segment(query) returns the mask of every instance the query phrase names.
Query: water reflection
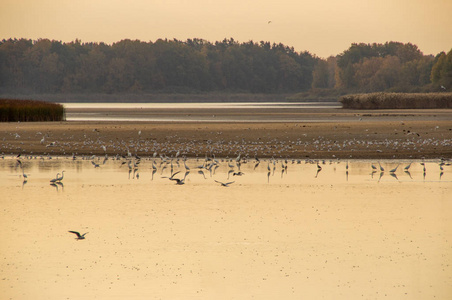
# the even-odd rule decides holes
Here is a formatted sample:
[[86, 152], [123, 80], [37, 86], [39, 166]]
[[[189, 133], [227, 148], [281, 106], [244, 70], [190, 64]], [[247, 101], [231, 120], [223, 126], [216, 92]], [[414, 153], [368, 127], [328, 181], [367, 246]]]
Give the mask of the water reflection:
[[[264, 165], [253, 159], [244, 159], [238, 163], [233, 159], [212, 160], [188, 159], [123, 158], [119, 157], [113, 158], [91, 156], [93, 157], [71, 158], [60, 157], [56, 158], [34, 157], [22, 159], [8, 158], [2, 160], [0, 166], [2, 172], [8, 172], [10, 177], [16, 176], [26, 183], [31, 179], [38, 182], [42, 181], [42, 176], [47, 176], [50, 182], [61, 185], [65, 176], [66, 169], [70, 169], [71, 179], [76, 174], [80, 181], [85, 177], [97, 176], [93, 174], [103, 174], [96, 179], [101, 183], [103, 178], [115, 181], [127, 170], [127, 179], [139, 179], [144, 177], [154, 181], [155, 174], [159, 174], [157, 179], [168, 178], [176, 173], [184, 174], [183, 179], [195, 183], [199, 183], [199, 178], [194, 177], [190, 171], [194, 170], [204, 179], [224, 176], [227, 181], [231, 178], [246, 177], [244, 181], [258, 183], [264, 173], [266, 180], [260, 183], [285, 183], [293, 183], [295, 178], [311, 178], [331, 181], [333, 183], [341, 182], [341, 173], [346, 181], [373, 181], [377, 182], [394, 180], [402, 182], [432, 181], [450, 181], [447, 175], [447, 170], [451, 168], [449, 162], [439, 161], [419, 161], [401, 162], [389, 160], [383, 164], [377, 161], [379, 172], [374, 162], [362, 160], [349, 160], [345, 161], [335, 160], [294, 160], [274, 159], [264, 160]], [[279, 170], [279, 180], [276, 180], [276, 170]], [[406, 167], [402, 170], [401, 165], [405, 163]], [[53, 178], [52, 174], [56, 174]]]
[[[111, 157], [60, 158], [17, 158], [9, 157], [0, 161], [0, 240], [0, 289], [5, 298], [41, 299], [90, 298], [110, 299], [134, 291], [135, 298], [216, 299], [220, 290], [224, 299], [270, 295], [269, 298], [298, 299], [305, 297], [335, 299], [375, 298], [375, 294], [385, 294], [387, 299], [397, 299], [421, 290], [423, 298], [447, 299], [452, 273], [452, 255], [450, 248], [452, 222], [451, 211], [452, 168], [448, 162], [439, 160], [419, 161], [308, 160], [204, 159]], [[77, 241], [66, 231], [89, 232], [85, 239]]]

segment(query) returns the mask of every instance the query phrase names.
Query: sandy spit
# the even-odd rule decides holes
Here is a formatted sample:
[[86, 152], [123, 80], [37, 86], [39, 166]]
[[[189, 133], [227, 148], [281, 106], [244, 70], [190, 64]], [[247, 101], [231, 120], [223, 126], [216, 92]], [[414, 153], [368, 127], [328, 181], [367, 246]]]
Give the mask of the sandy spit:
[[214, 155], [221, 157], [249, 156], [302, 159], [311, 158], [319, 159], [352, 158], [452, 158], [452, 120], [408, 120], [392, 122], [377, 121], [328, 123], [312, 122], [261, 122], [247, 123], [213, 122], [196, 123], [174, 122], [84, 122], [0, 123], [1, 154], [6, 155], [106, 155], [128, 155], [151, 156], [156, 152], [163, 155], [175, 156], [177, 152], [188, 157], [202, 157]]

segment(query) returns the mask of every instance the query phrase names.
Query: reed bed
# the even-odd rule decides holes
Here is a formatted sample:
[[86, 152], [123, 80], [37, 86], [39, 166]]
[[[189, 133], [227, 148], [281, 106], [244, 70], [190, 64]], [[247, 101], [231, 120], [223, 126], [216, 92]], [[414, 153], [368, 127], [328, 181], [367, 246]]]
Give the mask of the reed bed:
[[0, 122], [32, 122], [55, 121], [61, 121], [65, 120], [65, 110], [62, 104], [50, 103], [45, 101], [29, 100], [7, 99], [0, 99]]
[[354, 109], [427, 109], [448, 108], [452, 108], [452, 93], [372, 93], [368, 94], [357, 94], [347, 95], [340, 97], [339, 102], [342, 102], [343, 108]]

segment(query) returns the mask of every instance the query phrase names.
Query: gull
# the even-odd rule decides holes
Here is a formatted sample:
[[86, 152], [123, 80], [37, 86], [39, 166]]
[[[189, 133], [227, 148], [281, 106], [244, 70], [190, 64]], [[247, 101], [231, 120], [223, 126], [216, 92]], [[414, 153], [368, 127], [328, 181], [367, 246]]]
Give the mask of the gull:
[[239, 172], [235, 172], [234, 171], [233, 176], [240, 176], [244, 175], [244, 173], [240, 171]]
[[231, 184], [235, 182], [235, 181], [224, 183], [216, 180], [214, 181], [218, 183], [222, 185], [221, 186], [227, 187]]
[[22, 172], [23, 174], [22, 175], [24, 179], [24, 181], [27, 181], [28, 175], [24, 173], [24, 169], [22, 167]]
[[191, 171], [190, 170], [190, 169], [186, 164], [186, 160], [184, 160], [184, 165], [187, 172]]
[[399, 165], [398, 164], [395, 168], [390, 170], [390, 173], [395, 173]]
[[412, 162], [410, 162], [410, 164], [406, 166], [405, 166], [404, 170], [407, 171], [408, 171], [411, 166]]
[[259, 166], [260, 162], [261, 161], [257, 161], [254, 166], [254, 170]]
[[81, 240], [85, 239], [85, 235], [89, 232], [87, 232], [82, 235], [78, 232], [74, 231], [67, 231], [69, 232], [77, 235], [76, 241], [77, 240]]
[[426, 170], [425, 163], [423, 162], [422, 162], [419, 164], [423, 166], [423, 171], [425, 174]]
[[190, 172], [187, 171], [185, 174], [183, 179], [175, 178], [169, 180], [176, 181], [176, 185], [181, 185], [185, 184], [185, 180], [187, 176]]
[[170, 180], [175, 180], [174, 177], [176, 174], [180, 173], [180, 171], [174, 173], [170, 176], [172, 177], [168, 177], [164, 176], [161, 178], [168, 178]]

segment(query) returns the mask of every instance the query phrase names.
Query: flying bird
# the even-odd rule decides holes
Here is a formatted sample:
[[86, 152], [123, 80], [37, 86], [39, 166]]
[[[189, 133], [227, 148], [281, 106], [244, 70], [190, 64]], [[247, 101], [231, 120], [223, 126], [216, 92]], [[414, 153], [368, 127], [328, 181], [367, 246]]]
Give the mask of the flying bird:
[[89, 232], [87, 232], [82, 235], [78, 232], [74, 231], [67, 231], [69, 232], [77, 235], [76, 241], [77, 240], [81, 240], [85, 239], [85, 235]]
[[225, 187], [227, 187], [231, 184], [235, 182], [235, 181], [224, 183], [216, 180], [214, 181], [220, 184]]

